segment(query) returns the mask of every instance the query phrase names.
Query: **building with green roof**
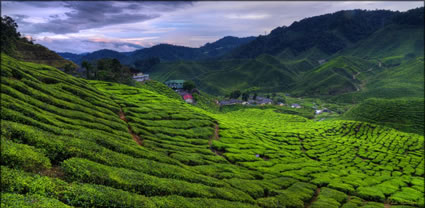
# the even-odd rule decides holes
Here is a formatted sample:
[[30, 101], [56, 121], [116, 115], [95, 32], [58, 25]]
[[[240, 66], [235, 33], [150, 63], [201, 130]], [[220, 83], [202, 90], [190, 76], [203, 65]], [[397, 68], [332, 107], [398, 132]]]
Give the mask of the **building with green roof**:
[[175, 89], [181, 89], [183, 88], [183, 84], [185, 80], [169, 80], [163, 83], [165, 84], [169, 87]]

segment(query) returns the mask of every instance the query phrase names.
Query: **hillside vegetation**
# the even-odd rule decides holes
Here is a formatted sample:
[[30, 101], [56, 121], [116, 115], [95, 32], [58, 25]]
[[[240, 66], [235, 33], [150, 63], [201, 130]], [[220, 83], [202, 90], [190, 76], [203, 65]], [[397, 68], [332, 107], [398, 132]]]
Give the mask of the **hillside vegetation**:
[[14, 20], [7, 16], [3, 16], [5, 17], [1, 17], [1, 42], [2, 44], [1, 51], [17, 59], [37, 63], [44, 64], [58, 68], [66, 68], [64, 67], [78, 68], [78, 66], [74, 63], [72, 61], [66, 60], [54, 52], [41, 45], [33, 43], [32, 39], [28, 39], [20, 34], [17, 30], [18, 26]]
[[353, 108], [344, 114], [344, 118], [361, 121], [365, 121], [379, 124], [395, 128], [403, 131], [424, 134], [424, 115], [424, 99], [417, 98], [405, 99], [380, 99], [372, 98], [366, 100]]
[[406, 207], [424, 207], [424, 137], [417, 134], [401, 132], [391, 128], [365, 122], [353, 121], [329, 121], [315, 122], [299, 116], [277, 113], [272, 109], [245, 109], [223, 113], [212, 113], [185, 103], [181, 100], [164, 97], [161, 89], [153, 90], [155, 86], [140, 88], [103, 81], [89, 81], [73, 77], [49, 66], [19, 61], [2, 53], [1, 70], [1, 183], [2, 207], [294, 207], [382, 207], [392, 205], [402, 205]]

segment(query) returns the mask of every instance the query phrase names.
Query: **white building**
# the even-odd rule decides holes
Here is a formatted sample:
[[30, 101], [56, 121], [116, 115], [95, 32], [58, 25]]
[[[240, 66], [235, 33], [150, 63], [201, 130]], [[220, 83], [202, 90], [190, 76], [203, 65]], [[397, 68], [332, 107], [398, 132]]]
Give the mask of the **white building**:
[[148, 80], [149, 80], [149, 74], [138, 73], [134, 75], [133, 74], [133, 78], [135, 81], [142, 82]]

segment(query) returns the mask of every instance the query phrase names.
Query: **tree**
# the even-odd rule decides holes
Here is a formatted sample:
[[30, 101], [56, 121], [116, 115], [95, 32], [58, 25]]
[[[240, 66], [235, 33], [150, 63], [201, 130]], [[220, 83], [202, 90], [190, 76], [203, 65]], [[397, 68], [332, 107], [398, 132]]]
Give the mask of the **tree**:
[[16, 42], [20, 39], [21, 34], [17, 31], [18, 26], [17, 24], [11, 17], [7, 16], [2, 16], [4, 17], [0, 17], [1, 21], [0, 40], [1, 38], [1, 51], [6, 53], [10, 55], [14, 53], [15, 49]]
[[82, 67], [86, 69], [86, 79], [89, 79], [90, 77], [90, 73], [92, 66], [89, 62], [85, 61], [83, 61], [81, 65]]
[[281, 97], [279, 97], [278, 99], [277, 97], [277, 102], [286, 103], [286, 102], [285, 98]]
[[257, 93], [254, 93], [253, 98], [253, 100], [256, 100], [257, 96]]
[[121, 68], [122, 68], [121, 64], [118, 59], [114, 58], [113, 60], [112, 58], [111, 68], [114, 73], [118, 73], [121, 72]]
[[242, 100], [247, 101], [248, 101], [249, 97], [249, 93], [245, 92], [242, 94]]
[[272, 94], [272, 98], [276, 97], [276, 92], [273, 92]]
[[187, 91], [191, 91], [192, 90], [196, 87], [193, 81], [187, 80], [183, 83], [183, 89]]
[[241, 91], [240, 90], [236, 90], [232, 92], [231, 91], [230, 98], [238, 99], [241, 95]]
[[64, 68], [64, 72], [70, 74], [74, 74], [75, 73], [75, 69], [72, 65], [72, 64], [69, 63], [65, 65]]

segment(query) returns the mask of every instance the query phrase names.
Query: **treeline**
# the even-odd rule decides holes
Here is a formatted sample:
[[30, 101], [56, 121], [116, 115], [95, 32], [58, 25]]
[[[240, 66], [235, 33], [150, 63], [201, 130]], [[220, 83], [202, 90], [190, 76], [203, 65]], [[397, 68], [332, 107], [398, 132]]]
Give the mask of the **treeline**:
[[120, 63], [119, 60], [114, 58], [115, 59], [102, 59], [98, 60], [94, 63], [86, 61], [83, 61], [81, 65], [85, 70], [85, 79], [100, 80], [120, 83], [127, 84], [132, 84], [133, 81], [132, 76], [132, 72], [134, 70]]

